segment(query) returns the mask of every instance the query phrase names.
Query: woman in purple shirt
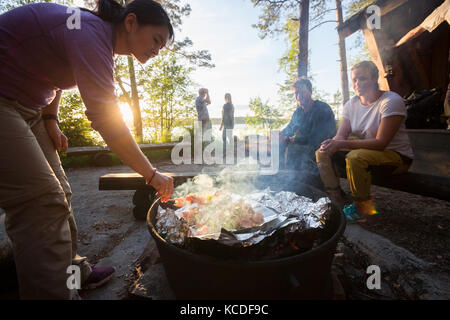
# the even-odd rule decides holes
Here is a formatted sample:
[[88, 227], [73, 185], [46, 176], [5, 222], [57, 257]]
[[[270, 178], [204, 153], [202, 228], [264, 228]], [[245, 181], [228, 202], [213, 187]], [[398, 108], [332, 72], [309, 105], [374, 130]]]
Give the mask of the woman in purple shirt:
[[106, 281], [115, 272], [113, 268], [91, 269], [85, 258], [77, 256], [77, 230], [70, 203], [71, 190], [56, 150], [67, 149], [67, 139], [59, 129], [57, 116], [61, 91], [78, 87], [86, 108], [86, 115], [111, 149], [122, 161], [144, 177], [159, 193], [163, 200], [169, 199], [173, 191], [173, 179], [159, 173], [151, 164], [138, 147], [120, 115], [115, 94], [113, 63], [114, 55], [133, 55], [141, 64], [157, 55], [167, 42], [173, 40], [173, 30], [169, 17], [160, 4], [151, 0], [134, 0], [124, 8], [112, 0], [99, 0], [97, 10], [93, 12], [84, 9], [75, 13], [67, 7], [49, 3], [42, 3], [23, 6], [0, 15], [0, 205], [6, 212], [5, 224], [8, 235], [12, 241], [19, 283], [19, 292], [22, 299], [62, 299], [77, 298], [76, 286], [69, 286], [67, 269], [71, 264], [81, 267], [81, 284], [91, 288]]

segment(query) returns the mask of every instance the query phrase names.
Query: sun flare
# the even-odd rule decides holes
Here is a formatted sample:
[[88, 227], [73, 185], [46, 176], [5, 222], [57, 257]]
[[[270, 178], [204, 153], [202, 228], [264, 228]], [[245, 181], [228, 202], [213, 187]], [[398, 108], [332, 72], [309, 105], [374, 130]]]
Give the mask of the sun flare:
[[123, 118], [128, 127], [132, 127], [133, 123], [133, 115], [130, 106], [126, 103], [119, 103], [119, 108], [121, 112]]

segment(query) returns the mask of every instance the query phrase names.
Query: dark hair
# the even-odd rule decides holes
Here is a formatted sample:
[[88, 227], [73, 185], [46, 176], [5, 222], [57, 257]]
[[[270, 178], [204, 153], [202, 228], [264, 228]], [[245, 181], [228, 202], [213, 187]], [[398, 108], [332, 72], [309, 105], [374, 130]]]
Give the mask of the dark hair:
[[304, 78], [299, 78], [292, 86], [292, 88], [296, 88], [299, 89], [302, 85], [306, 86], [307, 89], [311, 92], [312, 92], [312, 85], [310, 81], [308, 79]]
[[174, 32], [169, 16], [162, 6], [158, 2], [151, 0], [135, 0], [129, 3], [123, 8], [116, 0], [99, 0], [95, 11], [90, 11], [105, 21], [112, 22], [110, 23], [118, 24], [122, 22], [128, 14], [133, 13], [136, 15], [138, 23], [141, 25], [155, 25], [159, 26], [164, 25], [168, 27], [169, 33], [169, 39], [173, 42]]
[[230, 93], [226, 93], [224, 97], [226, 101], [227, 97], [229, 97], [230, 102], [228, 103], [230, 104], [233, 111], [234, 111], [234, 106], [232, 102], [231, 94]]

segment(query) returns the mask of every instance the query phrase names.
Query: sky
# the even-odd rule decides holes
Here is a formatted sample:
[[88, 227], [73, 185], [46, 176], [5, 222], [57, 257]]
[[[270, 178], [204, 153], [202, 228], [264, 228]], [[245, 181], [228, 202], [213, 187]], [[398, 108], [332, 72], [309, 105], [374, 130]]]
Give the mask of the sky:
[[[278, 71], [278, 61], [288, 47], [281, 35], [279, 39], [267, 38], [263, 40], [258, 37], [258, 30], [252, 27], [258, 20], [260, 9], [254, 7], [250, 0], [189, 0], [192, 11], [189, 17], [184, 18], [181, 30], [176, 32], [176, 39], [188, 37], [192, 40], [196, 49], [208, 50], [211, 54], [215, 68], [198, 68], [191, 77], [198, 85], [209, 89], [212, 103], [209, 108], [211, 118], [220, 117], [225, 93], [229, 92], [232, 96], [233, 102], [237, 107], [236, 116], [245, 116], [248, 112], [247, 106], [250, 99], [258, 96], [275, 105], [278, 100], [277, 92], [278, 88], [277, 84], [282, 83], [285, 78], [283, 72]], [[310, 65], [309, 74], [313, 75], [315, 87], [322, 93], [334, 94], [340, 87], [340, 70], [337, 41], [336, 23], [332, 22], [323, 25], [311, 31], [309, 35]], [[330, 12], [323, 20], [336, 20], [335, 12]], [[347, 42], [347, 48], [352, 40]], [[311, 23], [310, 28], [315, 25]]]

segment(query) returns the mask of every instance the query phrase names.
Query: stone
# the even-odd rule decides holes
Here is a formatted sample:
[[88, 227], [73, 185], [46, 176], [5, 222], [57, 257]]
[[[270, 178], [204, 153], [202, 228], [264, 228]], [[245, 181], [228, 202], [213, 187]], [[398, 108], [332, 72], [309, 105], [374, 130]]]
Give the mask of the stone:
[[347, 225], [344, 236], [350, 243], [354, 245], [362, 252], [369, 257], [371, 263], [380, 267], [382, 273], [387, 272], [412, 270], [424, 270], [433, 266], [435, 264], [422, 260], [409, 251], [396, 245], [388, 239], [366, 230], [358, 225]]
[[175, 296], [171, 288], [166, 276], [163, 264], [159, 263], [150, 266], [140, 278], [130, 287], [129, 292], [130, 294], [138, 299], [161, 300], [175, 300]]

